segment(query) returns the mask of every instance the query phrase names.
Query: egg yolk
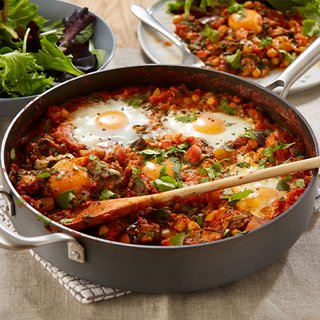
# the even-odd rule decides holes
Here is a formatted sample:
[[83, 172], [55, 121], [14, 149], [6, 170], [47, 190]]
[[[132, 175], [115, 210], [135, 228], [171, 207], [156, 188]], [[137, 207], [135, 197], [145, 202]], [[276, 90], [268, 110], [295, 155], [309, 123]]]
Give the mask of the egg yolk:
[[90, 181], [88, 172], [83, 169], [71, 160], [67, 159], [62, 159], [52, 167], [58, 171], [51, 175], [48, 182], [49, 184], [49, 189], [53, 197], [57, 197], [59, 194], [68, 190], [74, 190], [77, 195], [82, 191], [88, 188]]
[[148, 160], [142, 168], [141, 172], [148, 177], [154, 180], [159, 178], [160, 176], [161, 169], [164, 168], [166, 169], [166, 174], [173, 177], [175, 176], [173, 165], [174, 164], [170, 161], [166, 161], [162, 164], [158, 164]]
[[106, 111], [101, 113], [96, 119], [96, 123], [100, 128], [111, 130], [123, 128], [128, 122], [127, 116], [122, 112], [117, 110], [109, 110], [111, 111]]
[[259, 189], [255, 190], [256, 191], [247, 197], [237, 202], [236, 207], [242, 210], [247, 211], [248, 211], [254, 215], [259, 216], [263, 216], [264, 212], [268, 213], [268, 210], [265, 210], [266, 207], [271, 206], [273, 201], [281, 197], [282, 193], [272, 188], [268, 187], [259, 187]]
[[235, 30], [238, 30], [242, 28], [249, 31], [253, 31], [258, 34], [262, 31], [262, 18], [260, 14], [259, 14], [254, 10], [244, 9], [242, 13], [233, 13], [229, 18], [228, 23], [231, 28]]
[[201, 116], [197, 118], [197, 119], [193, 124], [193, 126], [194, 130], [201, 133], [210, 134], [217, 134], [221, 133], [225, 131], [226, 127], [225, 121], [212, 116]]

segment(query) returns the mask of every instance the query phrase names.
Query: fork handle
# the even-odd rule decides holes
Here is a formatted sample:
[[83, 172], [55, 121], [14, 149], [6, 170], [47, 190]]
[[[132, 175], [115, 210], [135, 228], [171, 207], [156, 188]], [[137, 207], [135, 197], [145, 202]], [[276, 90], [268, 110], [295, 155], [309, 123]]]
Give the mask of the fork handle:
[[156, 20], [149, 11], [142, 7], [138, 5], [132, 4], [131, 9], [132, 13], [141, 20], [141, 21], [150, 26], [162, 34], [170, 40], [183, 51], [187, 51], [190, 52], [186, 45], [181, 41], [181, 39], [176, 36], [176, 35], [169, 31]]

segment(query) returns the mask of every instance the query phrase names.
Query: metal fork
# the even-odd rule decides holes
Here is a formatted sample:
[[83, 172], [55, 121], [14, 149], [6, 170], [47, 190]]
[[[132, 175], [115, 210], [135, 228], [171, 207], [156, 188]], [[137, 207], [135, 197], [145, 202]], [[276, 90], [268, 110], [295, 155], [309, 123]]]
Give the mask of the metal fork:
[[185, 65], [199, 67], [203, 67], [205, 66], [204, 62], [199, 59], [198, 57], [191, 53], [186, 44], [177, 36], [169, 31], [162, 25], [153, 17], [151, 12], [144, 8], [138, 5], [132, 5], [131, 8], [132, 13], [137, 17], [144, 23], [148, 25], [162, 34], [174, 43], [180, 50], [183, 56], [182, 60], [182, 64]]

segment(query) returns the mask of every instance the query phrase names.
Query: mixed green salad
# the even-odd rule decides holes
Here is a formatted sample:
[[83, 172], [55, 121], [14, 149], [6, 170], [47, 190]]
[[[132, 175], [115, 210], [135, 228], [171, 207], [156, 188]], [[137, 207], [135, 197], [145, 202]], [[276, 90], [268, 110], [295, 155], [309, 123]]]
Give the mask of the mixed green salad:
[[72, 15], [61, 20], [50, 22], [44, 17], [39, 14], [37, 5], [28, 0], [0, 0], [0, 98], [28, 96], [38, 94], [55, 85], [72, 77], [79, 76], [97, 69], [103, 62], [106, 51], [97, 49], [93, 46], [94, 24], [96, 17], [85, 8], [74, 11]]
[[[298, 11], [304, 19], [303, 24], [303, 31], [305, 35], [309, 36], [320, 35], [320, 29], [319, 25], [320, 21], [320, 0], [260, 0], [258, 1], [266, 3], [278, 10], [283, 12], [292, 11], [290, 12]], [[218, 7], [216, 6], [228, 7], [228, 11], [238, 11], [241, 6], [241, 2], [245, 2], [247, 1], [224, 0], [167, 0], [167, 6], [168, 12], [175, 13], [182, 10], [188, 15], [192, 9], [196, 11], [196, 10], [205, 11], [209, 8]]]

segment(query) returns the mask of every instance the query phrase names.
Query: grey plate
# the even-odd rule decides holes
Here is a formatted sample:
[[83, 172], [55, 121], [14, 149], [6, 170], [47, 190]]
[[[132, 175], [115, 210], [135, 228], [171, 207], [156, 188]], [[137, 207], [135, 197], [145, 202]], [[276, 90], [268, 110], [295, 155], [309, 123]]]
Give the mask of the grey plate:
[[[100, 70], [104, 69], [111, 60], [114, 54], [116, 44], [115, 41], [115, 37], [109, 25], [100, 18], [101, 17], [96, 16], [97, 19], [95, 25], [94, 44], [97, 49], [104, 49], [106, 52], [105, 61], [99, 69]], [[43, 16], [51, 22], [58, 20], [73, 13], [74, 9], [79, 9], [80, 7], [76, 5], [57, 0], [31, 0], [39, 6], [39, 14]], [[16, 98], [0, 98], [0, 116], [5, 117], [13, 117], [28, 103], [36, 97], [36, 96], [31, 96]]]

